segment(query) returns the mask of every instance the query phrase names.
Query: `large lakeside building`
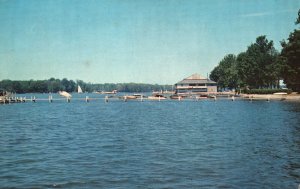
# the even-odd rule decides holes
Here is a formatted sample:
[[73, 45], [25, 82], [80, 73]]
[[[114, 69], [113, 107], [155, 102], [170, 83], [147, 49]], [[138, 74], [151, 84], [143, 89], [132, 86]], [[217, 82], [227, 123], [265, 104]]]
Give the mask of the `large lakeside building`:
[[217, 83], [207, 78], [205, 78], [201, 76], [198, 74], [194, 74], [190, 76], [175, 84], [175, 93], [178, 94], [193, 94], [212, 93], [217, 93]]

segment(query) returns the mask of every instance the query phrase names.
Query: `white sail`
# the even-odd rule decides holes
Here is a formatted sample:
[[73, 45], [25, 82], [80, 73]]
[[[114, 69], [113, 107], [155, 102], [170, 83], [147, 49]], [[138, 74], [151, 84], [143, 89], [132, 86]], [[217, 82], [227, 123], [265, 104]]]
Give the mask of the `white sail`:
[[83, 93], [83, 92], [80, 86], [78, 84], [78, 93]]

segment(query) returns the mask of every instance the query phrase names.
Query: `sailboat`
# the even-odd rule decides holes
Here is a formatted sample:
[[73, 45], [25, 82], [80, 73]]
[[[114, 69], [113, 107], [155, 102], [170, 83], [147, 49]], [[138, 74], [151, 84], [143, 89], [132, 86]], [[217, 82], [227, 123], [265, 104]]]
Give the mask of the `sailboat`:
[[78, 84], [78, 93], [83, 93], [83, 92], [80, 86]]

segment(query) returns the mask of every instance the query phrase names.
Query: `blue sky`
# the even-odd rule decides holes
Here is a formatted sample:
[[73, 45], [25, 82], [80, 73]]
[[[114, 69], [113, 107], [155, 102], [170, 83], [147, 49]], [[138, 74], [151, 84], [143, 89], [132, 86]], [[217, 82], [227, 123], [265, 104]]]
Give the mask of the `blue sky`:
[[280, 41], [287, 38], [290, 32], [297, 28], [294, 24], [300, 4], [299, 0], [250, 0], [155, 0], [84, 0], [0, 0], [0, 80], [5, 79], [17, 80], [58, 78], [81, 79], [88, 82], [99, 83], [135, 82], [144, 83], [172, 84], [194, 73], [199, 73], [205, 77], [226, 54], [232, 53], [237, 54], [246, 50], [247, 46], [254, 42], [257, 36], [266, 35], [269, 40], [273, 40], [276, 48], [280, 50]]

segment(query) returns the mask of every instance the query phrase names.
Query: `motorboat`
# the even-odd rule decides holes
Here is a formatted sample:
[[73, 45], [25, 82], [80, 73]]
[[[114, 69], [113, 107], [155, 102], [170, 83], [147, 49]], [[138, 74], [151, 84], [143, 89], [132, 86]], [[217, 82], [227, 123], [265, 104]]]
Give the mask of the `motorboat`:
[[59, 91], [59, 95], [60, 95], [67, 98], [71, 98], [72, 96], [72, 95], [65, 91]]
[[175, 94], [173, 95], [172, 96], [171, 94], [170, 99], [173, 99], [180, 100], [187, 97], [187, 96]]
[[148, 99], [150, 100], [163, 100], [168, 99], [166, 97], [160, 94], [156, 94], [152, 96], [149, 96]]
[[137, 99], [137, 97], [133, 95], [127, 95], [119, 97], [121, 99], [128, 100]]

